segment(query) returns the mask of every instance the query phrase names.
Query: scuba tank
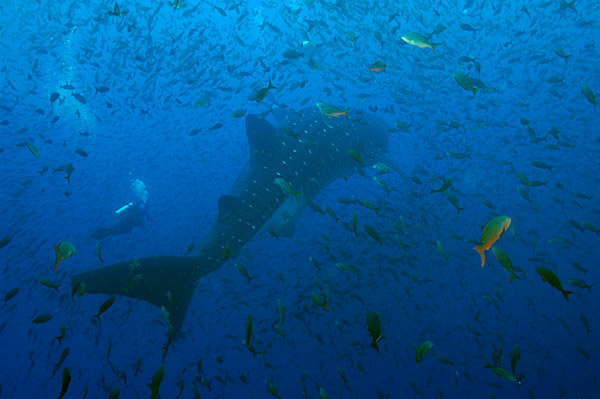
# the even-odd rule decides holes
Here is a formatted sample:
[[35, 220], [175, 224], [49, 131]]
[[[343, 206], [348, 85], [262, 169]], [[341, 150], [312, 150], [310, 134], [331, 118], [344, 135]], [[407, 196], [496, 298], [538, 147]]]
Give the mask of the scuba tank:
[[117, 210], [114, 212], [118, 215], [122, 215], [121, 214], [128, 209], [133, 206], [133, 202], [130, 202]]

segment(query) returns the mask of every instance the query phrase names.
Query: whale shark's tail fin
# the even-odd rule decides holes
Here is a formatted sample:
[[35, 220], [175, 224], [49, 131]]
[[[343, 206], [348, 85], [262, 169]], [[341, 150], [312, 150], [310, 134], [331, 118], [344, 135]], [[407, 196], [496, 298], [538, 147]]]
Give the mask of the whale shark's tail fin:
[[147, 301], [159, 307], [164, 306], [170, 314], [170, 321], [176, 338], [180, 333], [187, 310], [199, 279], [214, 269], [202, 270], [203, 257], [167, 256], [156, 256], [122, 262], [80, 273], [72, 277], [72, 285], [76, 290], [83, 281], [85, 285], [85, 292], [92, 294], [122, 295]]

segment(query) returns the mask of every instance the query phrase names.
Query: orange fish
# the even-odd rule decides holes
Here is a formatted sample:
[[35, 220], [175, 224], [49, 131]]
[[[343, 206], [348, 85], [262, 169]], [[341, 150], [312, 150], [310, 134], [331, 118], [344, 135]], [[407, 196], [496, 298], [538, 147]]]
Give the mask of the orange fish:
[[384, 70], [386, 66], [382, 61], [378, 61], [372, 65], [369, 69], [370, 72], [380, 72]]
[[53, 270], [54, 271], [56, 270], [60, 262], [61, 261], [70, 257], [75, 253], [75, 246], [67, 241], [61, 241], [58, 245], [54, 244], [56, 258], [55, 263]]
[[325, 113], [326, 116], [334, 117], [338, 117], [342, 115], [346, 116], [348, 119], [348, 115], [347, 114], [348, 110], [347, 110], [342, 112], [343, 111], [329, 113]]
[[489, 250], [494, 243], [498, 240], [509, 227], [511, 222], [511, 218], [507, 216], [498, 216], [489, 221], [486, 225], [482, 230], [480, 245], [473, 248], [480, 254], [482, 267], [484, 266], [485, 258], [484, 250]]

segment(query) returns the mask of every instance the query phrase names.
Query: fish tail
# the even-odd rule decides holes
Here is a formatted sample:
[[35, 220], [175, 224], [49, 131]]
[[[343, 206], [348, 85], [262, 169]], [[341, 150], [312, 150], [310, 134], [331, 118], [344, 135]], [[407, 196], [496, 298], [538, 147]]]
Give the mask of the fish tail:
[[55, 255], [56, 256], [54, 268], [53, 267], [52, 271], [55, 271], [59, 265], [61, 258], [60, 260], [59, 250], [58, 246], [55, 244], [54, 243]]
[[[180, 333], [188, 307], [200, 278], [219, 267], [222, 263], [208, 260], [201, 256], [157, 256], [139, 259], [139, 264], [132, 267], [132, 261], [127, 261], [86, 271], [71, 277], [71, 286], [84, 282], [86, 286], [86, 293], [95, 294], [121, 295], [146, 301], [160, 308], [164, 306], [171, 314], [170, 319], [172, 324], [175, 338]], [[130, 287], [135, 274], [140, 274], [144, 277], [134, 286]]]
[[477, 246], [473, 248], [480, 254], [481, 260], [481, 264], [483, 268], [485, 260], [485, 255], [484, 253], [485, 249], [481, 246]]
[[569, 301], [568, 295], [572, 294], [573, 292], [562, 289], [561, 288], [561, 292], [567, 301]]
[[438, 46], [444, 44], [442, 43], [432, 43], [431, 42], [430, 47], [435, 54], [435, 48]]
[[377, 350], [378, 352], [379, 350], [379, 348], [376, 341], [373, 341], [370, 346], [371, 347]]
[[511, 271], [510, 273], [509, 284], [515, 279], [519, 279], [520, 280], [521, 278], [515, 274], [515, 273]]

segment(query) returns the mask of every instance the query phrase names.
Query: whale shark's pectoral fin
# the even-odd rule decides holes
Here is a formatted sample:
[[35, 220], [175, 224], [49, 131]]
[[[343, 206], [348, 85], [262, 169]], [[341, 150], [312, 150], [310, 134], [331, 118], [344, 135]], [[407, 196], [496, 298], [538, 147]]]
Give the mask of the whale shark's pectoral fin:
[[218, 223], [221, 223], [232, 216], [237, 215], [242, 208], [243, 210], [243, 205], [242, 201], [239, 197], [235, 196], [228, 195], [224, 195], [219, 198], [218, 203], [218, 217], [217, 219]]
[[306, 205], [306, 199], [303, 195], [300, 200], [296, 200], [293, 196], [288, 196], [285, 200], [265, 223], [259, 232], [259, 234], [268, 232], [277, 236], [282, 236], [288, 238], [293, 238], [295, 230], [296, 223], [302, 211]]
[[202, 257], [164, 256], [155, 256], [132, 261], [126, 261], [80, 273], [72, 277], [72, 287], [78, 287], [81, 282], [85, 283], [85, 292], [92, 294], [124, 295], [128, 297], [147, 301], [158, 307], [164, 306], [170, 312], [170, 321], [173, 326], [174, 336], [178, 336], [181, 330], [189, 304], [196, 288], [199, 278], [210, 271], [203, 273], [201, 267]]
[[278, 236], [282, 236], [288, 238], [293, 238], [295, 231], [296, 218], [293, 219], [295, 220], [289, 220], [283, 224], [280, 225], [273, 228], [273, 232]]

